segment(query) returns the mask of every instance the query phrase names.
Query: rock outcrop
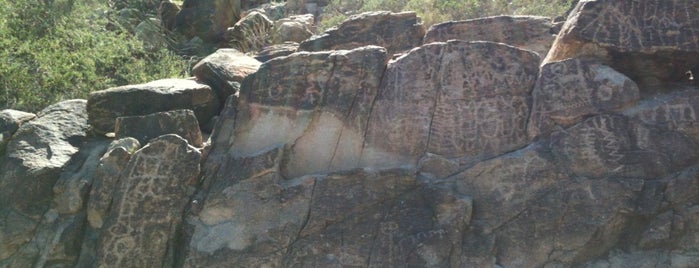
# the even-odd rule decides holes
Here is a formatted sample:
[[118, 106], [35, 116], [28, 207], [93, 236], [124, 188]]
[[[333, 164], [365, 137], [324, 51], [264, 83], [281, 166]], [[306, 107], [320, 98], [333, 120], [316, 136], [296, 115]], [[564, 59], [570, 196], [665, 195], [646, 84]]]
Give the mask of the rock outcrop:
[[552, 29], [553, 25], [550, 18], [534, 16], [495, 16], [491, 17], [460, 21], [454, 21], [442, 23], [431, 26], [425, 35], [423, 43], [444, 42], [454, 39], [470, 41], [487, 41], [503, 43], [522, 48], [534, 51], [539, 54], [542, 59], [546, 56], [555, 38], [554, 33]]
[[596, 0], [579, 2], [561, 31], [545, 61], [549, 62], [572, 58], [592, 57], [600, 59], [606, 64], [629, 76], [643, 86], [654, 87], [665, 82], [687, 81], [686, 71], [699, 72], [699, 41], [698, 34], [694, 29], [699, 28], [699, 19], [697, 15], [697, 1], [669, 0], [671, 1], [657, 0], [631, 1]]
[[192, 72], [195, 77], [200, 81], [210, 86], [215, 92], [219, 100], [223, 102], [231, 95], [237, 93], [244, 78], [258, 70], [261, 62], [234, 49], [220, 49], [201, 60], [193, 67]]
[[385, 47], [390, 55], [412, 49], [420, 45], [425, 32], [424, 26], [419, 23], [416, 13], [412, 12], [393, 13], [385, 11], [379, 12], [368, 12], [352, 16], [338, 26], [330, 29], [323, 33], [312, 37], [300, 43], [299, 51], [318, 51], [327, 50], [350, 49], [356, 48], [368, 45], [375, 45]]
[[118, 117], [128, 116], [145, 115], [153, 113], [179, 109], [193, 110], [199, 122], [204, 126], [215, 115], [219, 112], [220, 103], [216, 93], [207, 85], [190, 80], [180, 79], [164, 79], [143, 84], [123, 86], [92, 92], [89, 97], [87, 105], [87, 112], [92, 129], [97, 133], [104, 133], [113, 132], [115, 122]]
[[[244, 72], [237, 54], [223, 49], [196, 66], [200, 83], [190, 80], [168, 80], [95, 92], [88, 101], [74, 100], [52, 105], [36, 115], [0, 111], [0, 131], [11, 134], [0, 160], [0, 267], [622, 267], [695, 267], [699, 260], [699, 91], [694, 83], [655, 73], [667, 61], [677, 62], [678, 69], [693, 68], [696, 38], [691, 31], [699, 14], [696, 1], [633, 1], [585, 0], [576, 5], [545, 62], [525, 43], [512, 44], [463, 40], [456, 29], [471, 22], [495, 23], [503, 17], [441, 25], [424, 39], [453, 37], [459, 39], [400, 47], [381, 42], [389, 48], [367, 44], [361, 28], [345, 30], [356, 34], [348, 49], [294, 52], [290, 49]], [[204, 142], [197, 123], [217, 115], [210, 138]], [[649, 73], [630, 68], [631, 62], [652, 64]], [[396, 21], [409, 22], [412, 15], [399, 15]], [[115, 137], [100, 135], [116, 127]], [[655, 28], [638, 32], [639, 24]]]

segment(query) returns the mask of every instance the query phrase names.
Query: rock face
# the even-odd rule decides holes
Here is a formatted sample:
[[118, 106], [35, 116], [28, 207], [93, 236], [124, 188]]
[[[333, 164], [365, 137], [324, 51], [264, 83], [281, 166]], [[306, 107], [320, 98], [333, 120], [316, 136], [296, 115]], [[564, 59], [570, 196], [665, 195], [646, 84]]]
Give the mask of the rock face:
[[381, 90], [376, 99], [366, 136], [367, 142], [362, 159], [367, 166], [381, 167], [394, 166], [399, 163], [416, 165], [418, 160], [429, 153], [467, 163], [476, 161], [523, 147], [527, 143], [526, 126], [531, 103], [528, 95], [537, 79], [539, 57], [531, 52], [495, 43], [479, 42], [451, 41], [447, 43], [433, 43], [412, 51], [390, 63], [382, 81]]
[[218, 42], [223, 40], [223, 36], [227, 28], [233, 26], [241, 17], [241, 0], [217, 0], [213, 1], [195, 0], [185, 0], [182, 5], [181, 9], [177, 14], [174, 20], [174, 29], [183, 33], [189, 38], [197, 36], [208, 42]]
[[470, 41], [487, 41], [503, 43], [537, 52], [542, 58], [546, 56], [555, 38], [554, 34], [552, 30], [553, 25], [550, 18], [546, 17], [528, 16], [497, 16], [461, 21], [452, 21], [434, 25], [430, 27], [425, 36], [423, 43], [444, 42], [454, 39]]
[[[530, 50], [495, 42], [455, 40], [425, 44], [392, 59], [392, 50], [376, 46], [317, 52], [302, 51], [268, 60], [246, 77], [209, 80], [241, 90], [228, 96], [207, 143], [197, 150], [199, 113], [195, 104], [219, 102], [213, 89], [186, 79], [155, 84], [173, 85], [183, 81], [192, 87], [131, 86], [94, 94], [87, 104], [81, 99], [59, 103], [40, 112], [34, 120], [2, 127], [13, 132], [0, 159], [0, 267], [552, 267], [696, 267], [699, 260], [699, 92], [695, 84], [657, 75], [653, 88], [629, 67], [630, 60], [654, 64], [673, 58], [683, 69], [697, 50], [688, 45], [696, 39], [683, 23], [694, 20], [696, 1], [617, 1], [581, 0], [569, 17], [550, 56], [567, 51], [574, 57], [540, 63], [540, 57]], [[653, 25], [650, 36], [642, 32], [643, 47], [634, 40], [607, 38], [640, 25]], [[116, 123], [118, 137], [134, 136], [139, 138], [112, 140], [104, 135], [88, 136], [90, 127], [107, 132]], [[16, 122], [21, 117], [4, 112], [3, 122]], [[691, 40], [677, 45], [664, 39], [676, 35], [676, 40]], [[203, 67], [228, 66], [229, 60]], [[589, 39], [574, 39], [594, 31]]]
[[640, 97], [639, 90], [635, 82], [610, 67], [587, 60], [575, 59], [570, 59], [562, 61], [547, 63], [542, 66], [539, 78], [532, 94], [534, 101], [530, 122], [528, 129], [529, 135], [533, 137], [550, 133], [556, 125], [567, 127], [587, 116], [614, 111], [636, 103]]
[[240, 84], [244, 78], [258, 70], [261, 62], [234, 49], [219, 49], [214, 53], [204, 58], [195, 65], [192, 70], [193, 75], [200, 81], [210, 86], [215, 91], [218, 98], [221, 102], [225, 101], [228, 96], [235, 94], [239, 90]]
[[[7, 260], [24, 244], [32, 239], [36, 227], [51, 204], [52, 189], [60, 176], [61, 170], [78, 151], [78, 147], [87, 134], [87, 118], [85, 109], [86, 105], [85, 100], [70, 100], [49, 106], [37, 114], [37, 118], [21, 125], [7, 145], [6, 152], [0, 159], [0, 188], [2, 192], [0, 198], [0, 263]], [[20, 259], [8, 260], [17, 261], [22, 263]]]
[[0, 111], [0, 152], [4, 151], [4, 147], [10, 139], [13, 134], [18, 130], [21, 124], [25, 122], [35, 118], [36, 116], [35, 114], [19, 111], [7, 109]]
[[87, 108], [90, 124], [96, 133], [102, 133], [113, 132], [115, 120], [119, 117], [126, 116], [144, 115], [157, 112], [181, 109], [188, 109], [193, 110], [199, 122], [204, 126], [219, 110], [220, 104], [216, 95], [209, 86], [191, 80], [177, 79], [165, 79], [143, 84], [118, 87], [92, 92], [88, 100]]
[[420, 45], [425, 32], [424, 26], [418, 22], [418, 18], [414, 12], [393, 13], [392, 12], [368, 12], [352, 16], [336, 28], [332, 28], [321, 34], [313, 37], [305, 41], [300, 44], [299, 50], [304, 51], [315, 51], [345, 49], [351, 49], [368, 45], [375, 45], [385, 47], [390, 55], [411, 49]]
[[121, 117], [117, 118], [115, 125], [115, 134], [117, 138], [134, 137], [142, 144], [147, 144], [150, 140], [166, 134], [174, 134], [178, 135], [184, 139], [190, 144], [197, 147], [202, 147], [203, 145], [201, 130], [199, 129], [199, 125], [193, 111], [189, 110], [176, 110], [172, 111], [156, 113], [143, 116], [137, 116]]
[[595, 0], [579, 2], [561, 31], [545, 61], [549, 62], [576, 57], [596, 57], [642, 84], [654, 85], [662, 82], [686, 80], [686, 71], [697, 70], [699, 65], [699, 42], [698, 33], [693, 30], [699, 27], [699, 11], [696, 7], [697, 1], [665, 0], [631, 1]]
[[197, 181], [201, 154], [180, 137], [175, 135], [166, 135], [158, 138], [134, 153], [124, 171], [114, 194], [112, 207], [105, 221], [97, 249], [97, 267], [142, 267], [154, 265], [160, 267], [173, 265], [174, 253], [171, 244], [175, 242], [178, 226], [182, 221], [181, 216], [188, 201], [188, 197]]

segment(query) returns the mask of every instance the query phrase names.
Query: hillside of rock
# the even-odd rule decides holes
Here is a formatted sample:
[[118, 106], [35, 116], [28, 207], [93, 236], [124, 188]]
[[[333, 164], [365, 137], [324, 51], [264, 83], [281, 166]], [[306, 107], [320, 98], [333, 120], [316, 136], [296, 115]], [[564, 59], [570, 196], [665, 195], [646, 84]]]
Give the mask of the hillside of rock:
[[[11, 110], [0, 110], [0, 267], [696, 267], [699, 257], [699, 90], [693, 75], [699, 73], [699, 0], [581, 0], [559, 31], [545, 17], [505, 16], [442, 23], [425, 30], [411, 13], [372, 12], [351, 17], [338, 27], [308, 39], [263, 62], [232, 49], [222, 49], [198, 62], [192, 79], [171, 79], [94, 91], [87, 100], [70, 100], [51, 105], [35, 115]], [[505, 28], [507, 34], [493, 33], [495, 28]]]

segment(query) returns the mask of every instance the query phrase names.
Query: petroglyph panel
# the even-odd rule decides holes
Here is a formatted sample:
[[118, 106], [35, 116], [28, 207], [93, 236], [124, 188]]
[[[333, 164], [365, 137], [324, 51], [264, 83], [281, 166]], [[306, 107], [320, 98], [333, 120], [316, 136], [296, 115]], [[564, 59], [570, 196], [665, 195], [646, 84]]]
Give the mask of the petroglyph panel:
[[566, 159], [569, 169], [578, 175], [585, 176], [602, 177], [606, 175], [621, 174], [629, 168], [625, 165], [627, 155], [635, 150], [631, 134], [628, 129], [632, 126], [625, 117], [619, 116], [603, 115], [590, 118], [571, 128], [554, 134], [551, 139], [554, 144], [554, 153], [561, 159]]
[[575, 26], [574, 34], [584, 40], [594, 41], [600, 45], [621, 48], [625, 51], [638, 51], [651, 52], [655, 50], [670, 47], [685, 51], [699, 51], [698, 27], [699, 29], [699, 0], [655, 0], [633, 1], [597, 0], [581, 2]]
[[508, 44], [537, 52], [541, 57], [545, 56], [550, 48], [555, 38], [551, 29], [553, 25], [550, 18], [546, 17], [532, 16], [495, 16], [461, 21], [451, 21], [434, 25], [430, 27], [424, 38], [424, 43], [443, 42], [454, 39], [469, 41], [488, 41]]
[[660, 97], [649, 99], [630, 109], [624, 111], [624, 114], [632, 118], [636, 118], [645, 123], [657, 126], [663, 129], [679, 131], [686, 134], [696, 140], [699, 140], [699, 124], [697, 111], [699, 111], [699, 92], [695, 89], [689, 89]]
[[529, 100], [527, 96], [534, 84], [538, 70], [538, 56], [532, 52], [500, 44], [485, 42], [451, 41], [447, 43], [434, 43], [417, 49], [389, 64], [370, 122], [367, 138], [368, 145], [377, 146], [387, 151], [414, 157], [418, 157], [427, 152], [448, 157], [465, 157], [475, 159], [494, 155], [523, 146], [526, 142], [526, 123], [529, 112]]
[[175, 242], [175, 233], [188, 198], [189, 187], [194, 186], [198, 177], [201, 154], [184, 140], [176, 135], [166, 135], [156, 139], [133, 155], [117, 188], [112, 207], [104, 225], [98, 248], [98, 267], [131, 267], [166, 266], [173, 261], [165, 257], [172, 254], [170, 246]]
[[607, 66], [580, 59], [570, 59], [562, 61], [549, 63], [541, 67], [541, 72], [533, 91], [533, 107], [528, 129], [530, 137], [534, 137], [550, 133], [555, 125], [569, 126], [580, 121], [583, 117], [615, 110], [635, 103], [639, 98], [639, 90], [636, 84], [624, 75]]

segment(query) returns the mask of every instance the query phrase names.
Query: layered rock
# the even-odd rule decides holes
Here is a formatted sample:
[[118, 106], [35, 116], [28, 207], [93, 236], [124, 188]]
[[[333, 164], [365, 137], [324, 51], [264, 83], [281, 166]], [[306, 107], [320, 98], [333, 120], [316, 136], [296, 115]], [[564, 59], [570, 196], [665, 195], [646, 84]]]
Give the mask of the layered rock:
[[469, 41], [487, 41], [503, 43], [537, 52], [542, 59], [546, 56], [555, 38], [554, 33], [552, 29], [553, 25], [550, 18], [546, 17], [528, 16], [496, 16], [492, 17], [482, 18], [460, 21], [453, 21], [432, 25], [425, 35], [423, 43], [444, 42], [454, 39]]
[[425, 32], [424, 26], [418, 22], [418, 18], [414, 12], [391, 13], [393, 12], [381, 11], [383, 12], [368, 12], [352, 16], [338, 26], [330, 29], [319, 35], [314, 36], [300, 44], [299, 50], [304, 51], [314, 51], [347, 49], [351, 49], [368, 45], [374, 45], [381, 46], [387, 49], [390, 55], [411, 49], [420, 45]]
[[204, 125], [219, 111], [220, 103], [216, 95], [209, 86], [191, 80], [179, 79], [164, 79], [142, 84], [117, 87], [90, 93], [87, 106], [87, 111], [91, 127], [97, 133], [106, 133], [114, 131], [114, 123], [118, 117], [128, 116], [143, 115], [159, 112], [181, 109], [193, 110], [199, 122]]

